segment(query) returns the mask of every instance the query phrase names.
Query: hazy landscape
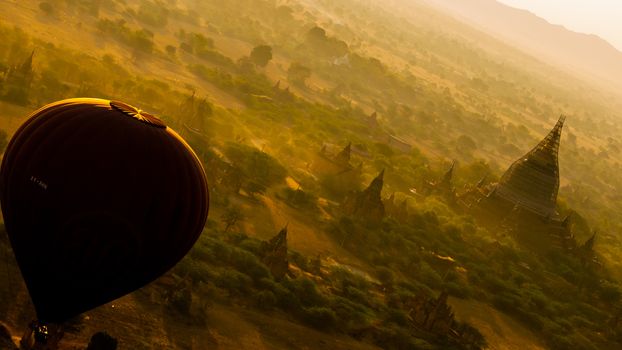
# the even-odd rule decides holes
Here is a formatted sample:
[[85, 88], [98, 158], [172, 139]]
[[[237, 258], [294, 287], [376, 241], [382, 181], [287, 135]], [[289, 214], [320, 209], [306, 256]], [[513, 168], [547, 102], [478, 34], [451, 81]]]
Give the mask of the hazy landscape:
[[[210, 188], [210, 215], [202, 236], [186, 258], [165, 276], [142, 289], [72, 320], [60, 349], [84, 349], [93, 333], [104, 330], [117, 339], [121, 349], [622, 349], [622, 169], [621, 138], [622, 54], [601, 38], [575, 33], [491, 0], [450, 1], [446, 0], [251, 0], [66, 0], [50, 1], [10, 0], [0, 2], [0, 146], [4, 150], [11, 136], [32, 111], [48, 103], [70, 97], [95, 97], [123, 101], [156, 115], [185, 138], [204, 163]], [[517, 209], [501, 214], [478, 205], [492, 195], [506, 170], [547, 136], [562, 115], [566, 116], [559, 142], [559, 188], [554, 215], [541, 217], [536, 229], [515, 218]], [[17, 339], [35, 315], [4, 231], [0, 236], [0, 322]], [[540, 231], [540, 224], [563, 228], [568, 242], [556, 245], [530, 238]]]

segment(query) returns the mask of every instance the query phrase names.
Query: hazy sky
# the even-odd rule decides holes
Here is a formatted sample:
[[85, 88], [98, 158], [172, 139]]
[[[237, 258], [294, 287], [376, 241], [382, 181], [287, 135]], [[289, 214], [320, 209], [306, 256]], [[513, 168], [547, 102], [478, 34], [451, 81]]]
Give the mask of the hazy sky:
[[514, 7], [528, 10], [554, 24], [560, 24], [571, 30], [584, 33], [595, 34], [603, 38], [622, 51], [622, 0], [496, 0]]

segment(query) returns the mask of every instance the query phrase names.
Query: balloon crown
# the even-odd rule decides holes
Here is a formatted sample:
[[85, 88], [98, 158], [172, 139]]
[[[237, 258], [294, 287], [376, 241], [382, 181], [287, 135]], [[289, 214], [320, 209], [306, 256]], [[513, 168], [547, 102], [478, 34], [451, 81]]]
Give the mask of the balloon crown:
[[118, 101], [111, 101], [110, 106], [115, 109], [142, 122], [158, 128], [166, 128], [166, 125], [158, 118], [148, 113], [128, 104]]

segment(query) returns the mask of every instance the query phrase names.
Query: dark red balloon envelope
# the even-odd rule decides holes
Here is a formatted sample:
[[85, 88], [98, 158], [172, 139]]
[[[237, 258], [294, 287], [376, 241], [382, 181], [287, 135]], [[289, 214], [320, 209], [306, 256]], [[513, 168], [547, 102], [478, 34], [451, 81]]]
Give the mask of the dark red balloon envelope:
[[15, 255], [40, 320], [48, 322], [60, 322], [133, 291], [152, 281], [174, 266], [191, 248], [202, 231], [208, 214], [208, 190], [204, 171], [196, 155], [182, 138], [156, 118], [124, 103], [97, 99], [71, 99], [50, 104], [33, 113], [12, 138], [5, 153], [0, 172], [0, 199], [6, 227]]

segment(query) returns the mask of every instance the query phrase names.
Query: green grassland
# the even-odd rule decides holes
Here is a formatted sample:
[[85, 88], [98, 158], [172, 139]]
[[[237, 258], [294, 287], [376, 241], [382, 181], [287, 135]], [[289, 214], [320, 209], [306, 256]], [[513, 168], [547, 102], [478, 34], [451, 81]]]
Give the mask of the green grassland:
[[[0, 76], [34, 52], [34, 77], [30, 87], [0, 85], [0, 127], [9, 138], [31, 111], [47, 103], [68, 97], [97, 97], [122, 100], [157, 115], [186, 138], [204, 162], [211, 190], [210, 216], [204, 234], [190, 254], [165, 279], [181, 279], [192, 288], [179, 288], [160, 281], [118, 301], [116, 312], [110, 304], [87, 314], [66, 339], [71, 346], [84, 345], [89, 333], [106, 327], [121, 338], [122, 348], [312, 348], [465, 349], [485, 347], [498, 348], [607, 349], [620, 347], [622, 332], [619, 326], [622, 268], [621, 209], [620, 92], [579, 79], [551, 63], [539, 61], [416, 1], [319, 1], [58, 0], [0, 2]], [[603, 267], [596, 270], [560, 252], [540, 254], [523, 247], [502, 229], [479, 227], [473, 217], [451, 207], [441, 196], [418, 196], [411, 191], [439, 178], [453, 160], [458, 160], [453, 183], [459, 191], [485, 177], [491, 182], [549, 131], [561, 113], [568, 116], [560, 148], [561, 185], [558, 211], [563, 215], [573, 213], [575, 237], [582, 243], [598, 230], [596, 250]], [[419, 294], [433, 299], [443, 290], [451, 295], [458, 318], [477, 328], [483, 336], [467, 343], [411, 326], [406, 302]], [[398, 201], [407, 199], [409, 215], [403, 220], [387, 218], [377, 225], [367, 225], [362, 218], [343, 215], [339, 206], [348, 190], [362, 189], [383, 168], [385, 172], [383, 197], [394, 193]], [[2, 290], [1, 320], [16, 329], [33, 315], [23, 287], [9, 288], [19, 279], [5, 238], [1, 247], [9, 265], [0, 269], [9, 279]], [[360, 175], [335, 185], [312, 170], [322, 146], [335, 153], [350, 142], [354, 147], [352, 165], [363, 164]], [[288, 222], [291, 278], [276, 280], [260, 258], [261, 242], [271, 237]], [[137, 310], [147, 313], [147, 330], [136, 330], [131, 314]], [[387, 133], [413, 146], [408, 151], [386, 141]], [[437, 257], [452, 257], [456, 263], [449, 270]], [[262, 45], [269, 45], [270, 57], [256, 49]], [[376, 112], [378, 125], [370, 124], [370, 115]], [[478, 309], [491, 317], [477, 316]]]

